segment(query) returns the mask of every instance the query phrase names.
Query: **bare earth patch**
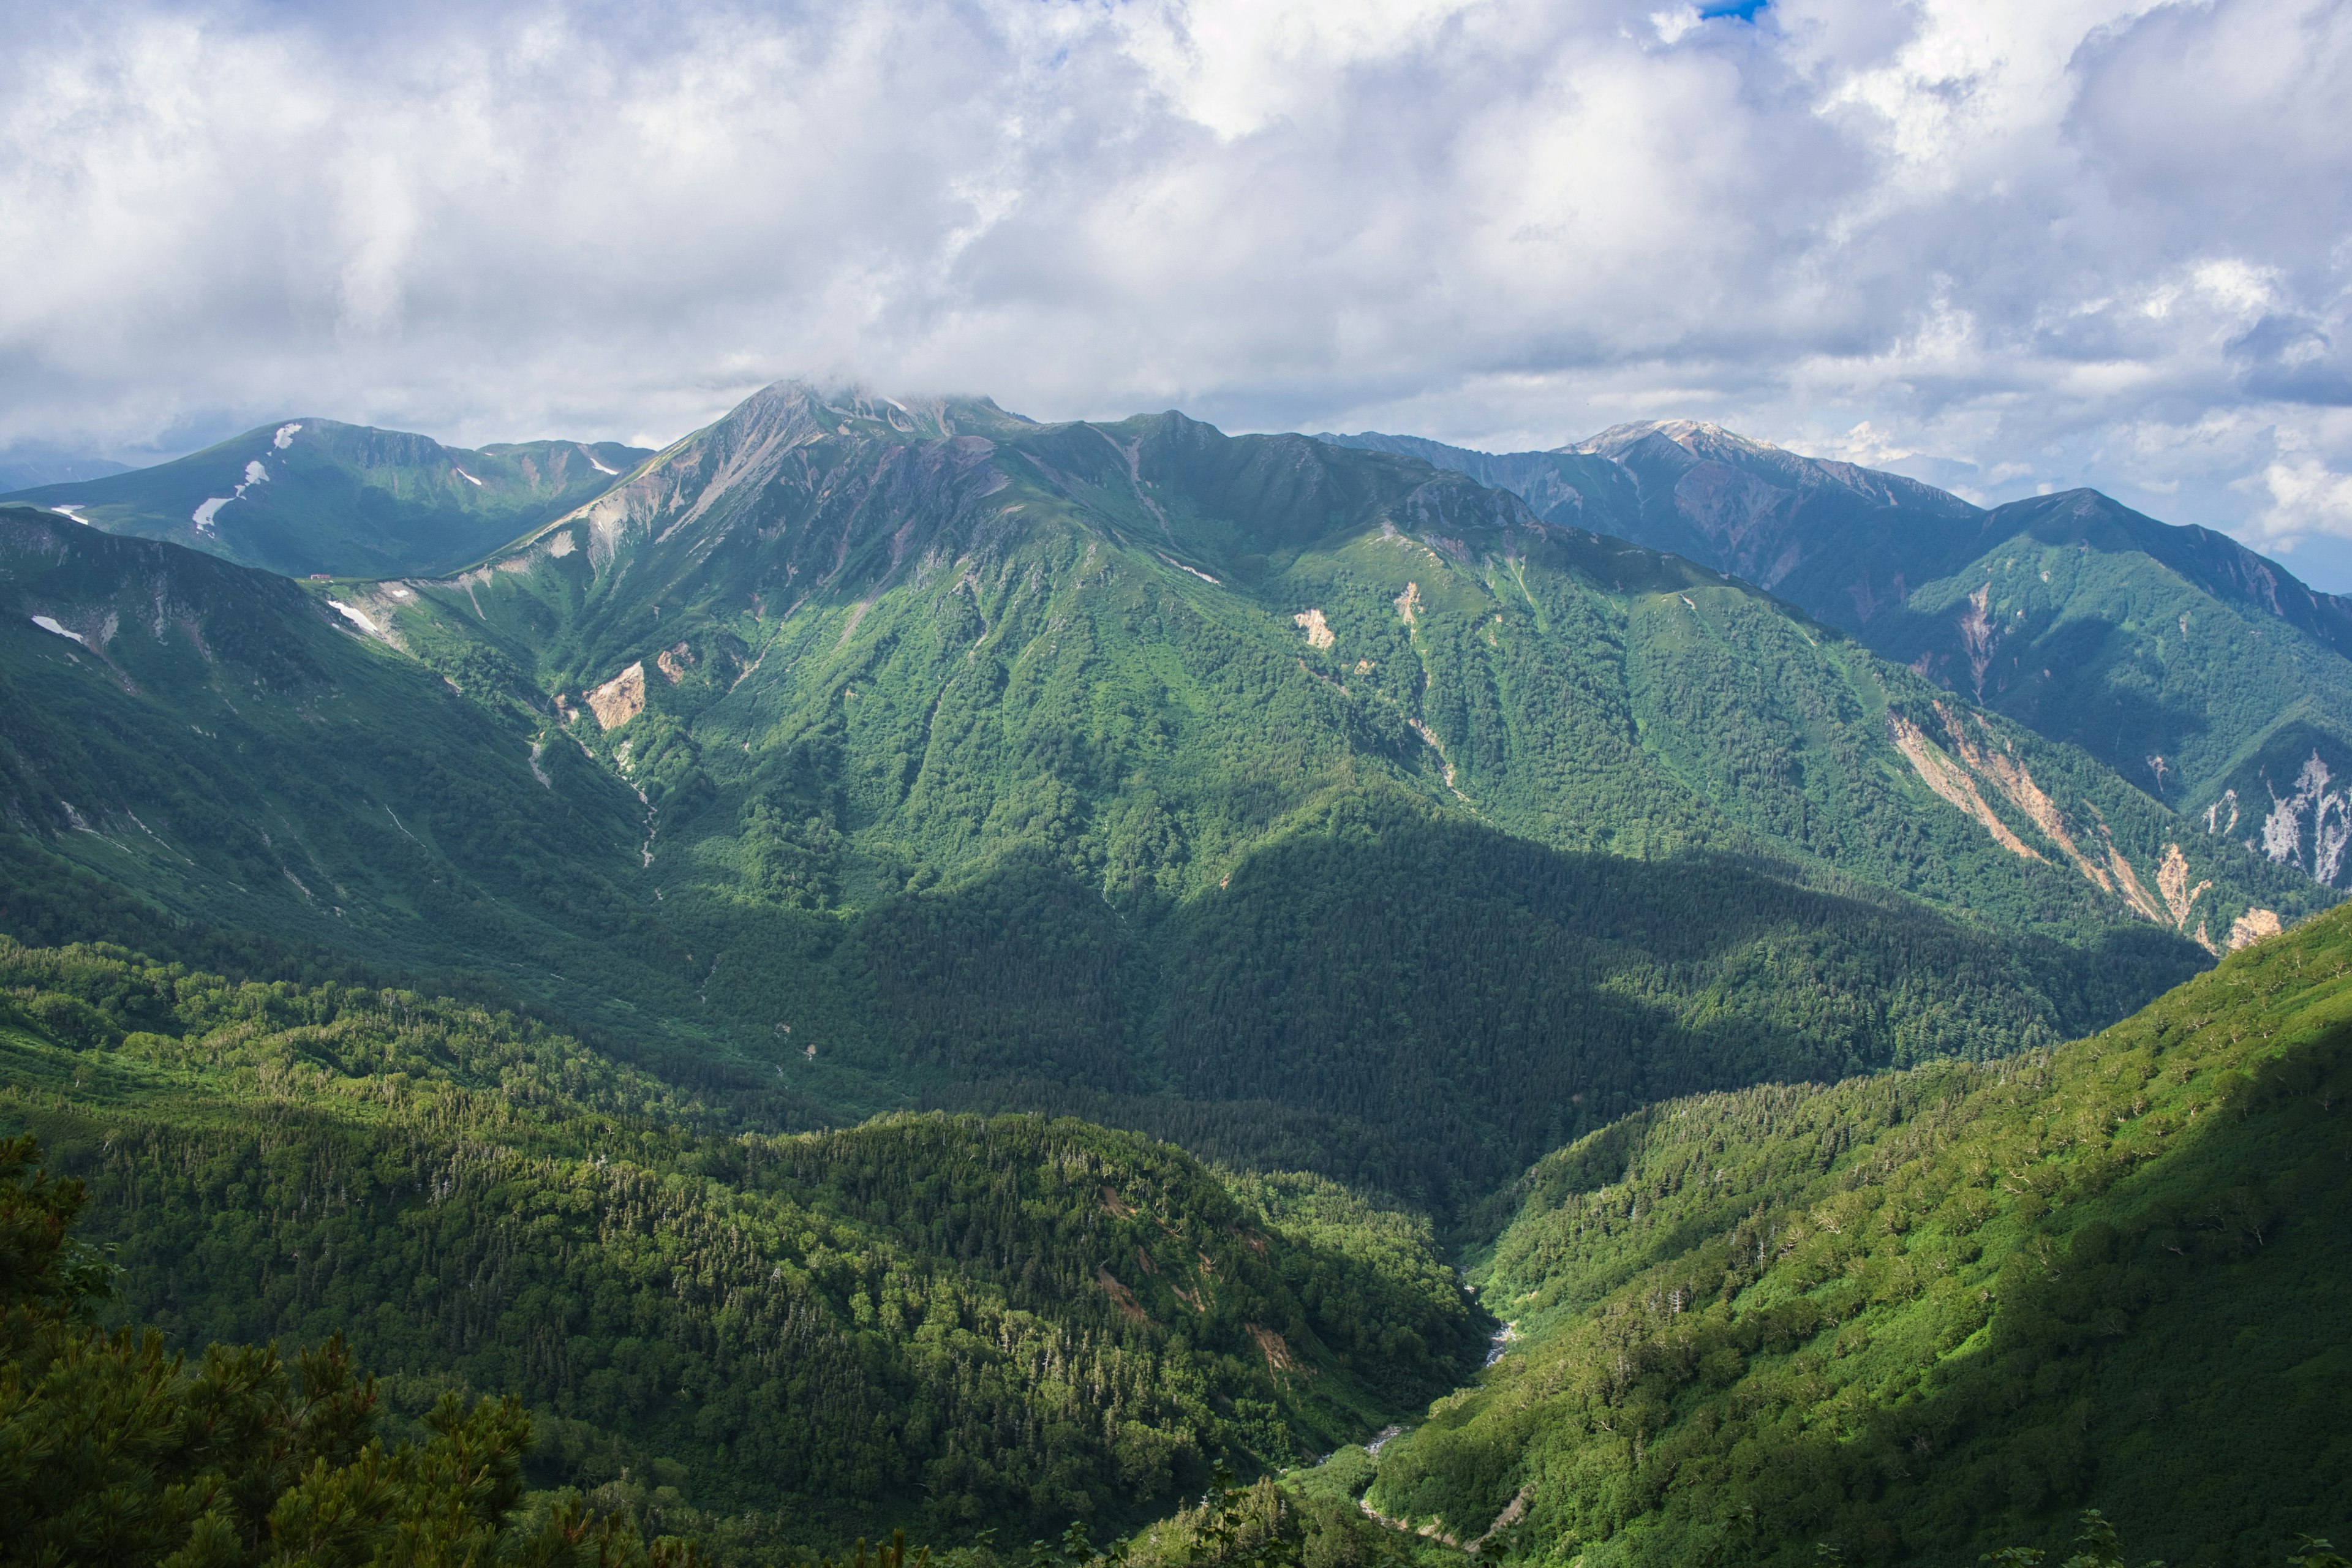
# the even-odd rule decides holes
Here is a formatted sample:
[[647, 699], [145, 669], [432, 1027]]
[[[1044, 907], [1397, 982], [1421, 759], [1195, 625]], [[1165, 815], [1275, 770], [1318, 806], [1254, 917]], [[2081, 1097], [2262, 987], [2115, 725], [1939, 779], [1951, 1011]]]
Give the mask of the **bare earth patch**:
[[615, 677], [586, 694], [586, 700], [603, 730], [608, 731], [629, 721], [643, 710], [646, 696], [646, 680], [643, 662], [639, 661], [631, 665]]

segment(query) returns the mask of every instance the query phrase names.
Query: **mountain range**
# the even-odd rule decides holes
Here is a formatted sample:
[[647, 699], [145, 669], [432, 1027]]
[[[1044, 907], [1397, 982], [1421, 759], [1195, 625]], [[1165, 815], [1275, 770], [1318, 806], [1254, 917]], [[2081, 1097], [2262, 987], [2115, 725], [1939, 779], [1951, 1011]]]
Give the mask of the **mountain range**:
[[1753, 587], [1681, 558], [1538, 518], [1519, 498], [1410, 458], [1290, 437], [1229, 437], [1173, 414], [1109, 425], [1034, 425], [981, 401], [908, 402], [784, 384], [635, 467], [624, 479], [452, 575], [292, 582], [22, 509], [1, 521], [11, 660], [32, 725], [11, 746], [13, 843], [53, 881], [68, 865], [196, 918], [436, 972], [484, 970], [512, 993], [772, 1075], [814, 1103], [861, 1113], [910, 1102], [1094, 1113], [1258, 1157], [1265, 1148], [1450, 1211], [1553, 1144], [1661, 1094], [2055, 1042], [2116, 1016], [2226, 947], [2329, 902], [2326, 889], [2172, 810], [2083, 751], [1954, 695]]
[[1546, 520], [1604, 531], [1680, 554], [1752, 582], [1947, 689], [2091, 752], [2150, 795], [2333, 887], [2352, 879], [2352, 811], [2343, 782], [2352, 772], [2352, 698], [2345, 659], [2352, 651], [2352, 600], [2313, 591], [2276, 563], [2208, 529], [2165, 525], [2085, 489], [1983, 509], [1915, 480], [1838, 462], [1808, 458], [1706, 425], [1677, 421], [1622, 426], [1555, 451], [1496, 456], [1376, 433], [1325, 440], [1413, 456], [1519, 494]]
[[[1723, 1523], [1745, 1496], [1790, 1551], [1832, 1528], [1858, 1560], [1942, 1560], [1919, 1519], [1962, 1510], [1974, 1552], [2104, 1489], [2095, 1464], [2025, 1500], [1804, 1503], [1717, 1490], [1635, 1507], [1654, 1436], [1700, 1456], [1749, 1374], [1671, 1375], [1618, 1431], [1643, 1375], [1570, 1418], [1525, 1393], [1602, 1342], [1678, 1369], [1639, 1294], [1743, 1221], [1895, 1178], [1879, 1132], [1951, 1102], [2002, 1134], [2105, 1108], [2100, 1052], [2188, 1026], [2224, 1073], [2264, 1070], [2235, 986], [2304, 986], [2326, 1029], [2347, 836], [2352, 611], [2214, 533], [2167, 527], [2085, 491], [1998, 509], [1692, 425], [1627, 426], [1557, 452], [1494, 457], [1396, 437], [1228, 436], [1180, 414], [1041, 425], [988, 402], [783, 383], [659, 451], [561, 441], [459, 451], [415, 436], [292, 418], [160, 468], [38, 489], [0, 507], [0, 845], [1, 1131], [37, 1131], [132, 1268], [114, 1312], [195, 1342], [343, 1331], [417, 1413], [458, 1384], [523, 1394], [548, 1435], [528, 1472], [686, 1521], [747, 1563], [839, 1542], [865, 1519], [964, 1542], [979, 1528], [1140, 1521], [1231, 1463], [1268, 1472], [1341, 1449], [1295, 1494], [1349, 1563], [1491, 1540], [1510, 1557], [1744, 1552]], [[1723, 1342], [1784, 1381], [1863, 1331], [1906, 1345], [1927, 1331], [1909, 1294], [1829, 1316], [1833, 1278], [1756, 1263], [1727, 1290]], [[2021, 1289], [1995, 1266], [2074, 1242], [2058, 1227], [1934, 1222], [1981, 1305]], [[1637, 1253], [1559, 1233], [1633, 1191], [1681, 1218]], [[1528, 1343], [1486, 1374], [1449, 1255]], [[2176, 1169], [2202, 1203], [2273, 1158], [2259, 1141]], [[1375, 1455], [1343, 1445], [1461, 1382], [1414, 1437]], [[2027, 1156], [1953, 1134], [1952, 1170], [2028, 1170]], [[1984, 1099], [2029, 1061], [2057, 1102]], [[1970, 1413], [1927, 1439], [1959, 1448], [2000, 1424]], [[2274, 1520], [2239, 1510], [2207, 1533], [2248, 1544]], [[1075, 1376], [1116, 1412], [1097, 1433], [1067, 1394]], [[1166, 1541], [1244, 1528], [1204, 1508]], [[2198, 1316], [2145, 1341], [2178, 1361]], [[2263, 1289], [2299, 1301], [2328, 1264]]]

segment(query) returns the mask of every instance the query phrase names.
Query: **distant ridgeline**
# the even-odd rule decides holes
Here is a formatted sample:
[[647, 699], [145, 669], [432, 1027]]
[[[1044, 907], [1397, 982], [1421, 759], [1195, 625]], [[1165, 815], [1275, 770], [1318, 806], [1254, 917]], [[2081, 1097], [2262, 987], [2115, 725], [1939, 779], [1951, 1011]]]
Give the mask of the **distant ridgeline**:
[[2168, 526], [2084, 489], [1984, 509], [1902, 476], [1800, 456], [1710, 426], [1672, 421], [1622, 426], [1556, 451], [1496, 456], [1375, 433], [1323, 439], [1413, 456], [1519, 494], [1547, 521], [1625, 537], [1749, 580], [1951, 690], [2098, 757], [2133, 784], [2221, 836], [2336, 889], [2352, 884], [2352, 600], [2314, 592], [2276, 563], [2206, 528]]

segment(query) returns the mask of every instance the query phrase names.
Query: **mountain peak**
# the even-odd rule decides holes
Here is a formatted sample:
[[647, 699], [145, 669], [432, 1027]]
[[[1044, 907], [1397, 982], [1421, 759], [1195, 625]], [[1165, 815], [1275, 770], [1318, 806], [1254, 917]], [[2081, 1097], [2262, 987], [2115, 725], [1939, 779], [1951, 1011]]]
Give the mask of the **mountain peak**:
[[1586, 439], [1556, 448], [1559, 452], [1615, 458], [1626, 450], [1654, 437], [1661, 437], [1696, 456], [1712, 456], [1717, 448], [1752, 454], [1784, 454], [1784, 447], [1747, 437], [1715, 423], [1681, 419], [1622, 422]]

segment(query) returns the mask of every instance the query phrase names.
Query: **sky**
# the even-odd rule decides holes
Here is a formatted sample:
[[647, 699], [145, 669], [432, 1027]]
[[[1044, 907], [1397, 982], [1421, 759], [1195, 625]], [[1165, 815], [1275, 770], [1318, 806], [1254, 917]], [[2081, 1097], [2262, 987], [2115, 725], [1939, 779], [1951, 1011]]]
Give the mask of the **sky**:
[[1702, 418], [1805, 452], [1898, 469], [1989, 502], [2089, 483], [2164, 520], [2221, 527], [2324, 587], [2352, 592], [2352, 0], [1779, 0], [1702, 8], [1671, 0], [843, 0], [831, 4], [163, 3], [0, 1], [0, 447], [153, 460], [280, 417], [317, 416], [423, 431], [458, 445], [544, 437], [667, 443], [772, 379], [855, 379], [887, 392], [982, 393], [1034, 418], [1110, 417], [1174, 406], [1230, 429], [1393, 430], [1499, 451], [1558, 446], [1628, 419]]

